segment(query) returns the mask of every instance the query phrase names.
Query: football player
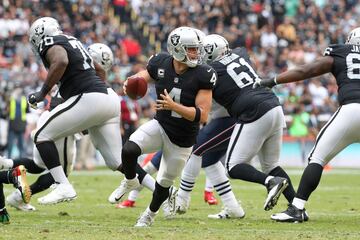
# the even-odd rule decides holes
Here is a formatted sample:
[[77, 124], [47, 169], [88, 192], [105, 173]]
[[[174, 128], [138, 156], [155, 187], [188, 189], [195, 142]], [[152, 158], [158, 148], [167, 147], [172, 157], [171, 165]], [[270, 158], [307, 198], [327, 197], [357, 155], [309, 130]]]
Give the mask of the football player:
[[340, 106], [330, 119], [320, 131], [316, 139], [316, 142], [308, 157], [309, 164], [304, 171], [295, 197], [289, 206], [286, 211], [271, 216], [272, 219], [280, 222], [304, 222], [303, 214], [305, 205], [311, 194], [317, 187], [320, 181], [324, 166], [328, 163], [340, 152], [350, 144], [360, 142], [360, 114], [355, 114], [360, 112], [360, 28], [356, 28], [349, 33], [346, 43], [331, 45], [324, 50], [324, 56], [311, 63], [300, 66], [278, 75], [272, 79], [267, 79], [259, 80], [254, 83], [254, 87], [272, 87], [278, 84], [300, 81], [331, 72], [335, 76], [338, 87], [338, 100]]
[[[219, 35], [214, 34], [206, 37], [205, 51], [209, 56], [210, 64], [216, 71], [220, 79], [217, 83], [213, 91], [213, 96], [214, 100], [226, 108], [230, 115], [236, 118], [237, 122], [231, 135], [230, 141], [227, 150], [225, 162], [225, 168], [228, 175], [232, 178], [258, 183], [265, 186], [268, 192], [264, 205], [264, 210], [269, 210], [273, 208], [282, 192], [283, 192], [288, 201], [292, 200], [295, 193], [289, 177], [286, 173], [279, 165], [279, 160], [283, 129], [285, 126], [285, 121], [283, 111], [277, 98], [273, 92], [263, 88], [253, 89], [252, 84], [259, 78], [253, 68], [248, 54], [245, 48], [237, 48], [230, 51], [226, 39]], [[257, 154], [262, 170], [258, 170], [249, 163]], [[214, 51], [220, 51], [220, 53], [214, 54]], [[221, 49], [218, 46], [226, 46]]]
[[121, 150], [122, 146], [120, 132], [120, 103], [117, 95], [112, 89], [108, 88], [100, 77], [104, 78], [105, 72], [99, 64], [95, 62], [83, 46], [76, 38], [63, 34], [57, 21], [49, 17], [38, 18], [31, 26], [29, 33], [29, 40], [35, 53], [39, 55], [48, 71], [47, 78], [40, 91], [30, 94], [28, 98], [29, 103], [33, 105], [42, 101], [46, 95], [55, 84], [59, 84], [59, 92], [65, 101], [50, 112], [48, 118], [37, 130], [34, 136], [34, 142], [45, 165], [57, 184], [51, 192], [42, 198], [42, 204], [51, 204], [75, 199], [77, 195], [60, 164], [59, 153], [54, 142], [59, 139], [87, 130], [95, 147], [100, 151], [108, 167], [114, 170], [121, 170]]
[[[0, 156], [0, 166], [6, 169], [14, 168], [23, 165], [29, 173], [36, 174], [41, 174], [34, 183], [30, 185], [31, 194], [34, 195], [47, 189], [53, 184], [55, 183], [54, 179], [50, 173], [46, 170], [46, 166], [42, 160], [36, 147], [34, 145], [33, 154], [33, 159], [25, 158], [11, 159], [7, 159]], [[60, 139], [54, 142], [59, 153], [59, 157], [60, 163], [67, 177], [72, 170], [76, 154], [76, 139], [75, 135], [71, 135]], [[6, 199], [9, 205], [23, 211], [34, 211], [35, 207], [24, 201], [21, 192], [15, 189]], [[58, 96], [56, 85], [51, 92], [54, 92], [50, 102], [50, 111], [52, 111], [55, 107], [63, 102], [63, 99]], [[47, 120], [50, 113], [49, 111], [44, 111], [40, 116], [37, 122], [37, 128], [43, 124]], [[0, 172], [0, 179], [6, 178], [6, 172]], [[39, 198], [37, 203], [42, 204], [43, 198]], [[35, 129], [31, 135], [33, 136], [36, 131]]]
[[[28, 172], [34, 174], [42, 174], [30, 187], [32, 195], [48, 189], [51, 185], [55, 183], [54, 179], [48, 171], [46, 171], [46, 167], [41, 159], [41, 158], [35, 146], [34, 149], [34, 159], [22, 158], [12, 160], [0, 157], [0, 166], [7, 168], [12, 168], [20, 165], [24, 165]], [[58, 152], [63, 153], [59, 155], [61, 165], [64, 169], [66, 176], [68, 176], [72, 170], [74, 161], [76, 156], [76, 145], [75, 143], [76, 135], [60, 139], [55, 142]], [[109, 47], [100, 43], [96, 43], [88, 46], [88, 51], [95, 61], [106, 71], [110, 69], [113, 63], [113, 54]], [[8, 204], [22, 211], [34, 211], [36, 207], [24, 202], [20, 191], [16, 190], [6, 198]], [[62, 98], [58, 97], [58, 90], [55, 85], [52, 91], [54, 93], [50, 103], [50, 111], [52, 111], [55, 107], [63, 102]], [[44, 111], [38, 120], [37, 126], [41, 126], [48, 117], [49, 111]], [[0, 172], [0, 180], [3, 176], [7, 176], [5, 172]], [[42, 205], [42, 198], [38, 198], [38, 202]]]
[[[136, 176], [136, 169], [137, 159], [139, 155], [156, 151], [161, 149], [163, 153], [158, 174], [156, 180], [155, 190], [149, 207], [140, 215], [135, 227], [145, 227], [151, 225], [161, 205], [169, 197], [169, 189], [175, 178], [179, 176], [190, 154], [198, 133], [200, 123], [206, 123], [211, 106], [212, 90], [217, 78], [215, 71], [209, 65], [201, 65], [203, 54], [202, 40], [205, 35], [198, 30], [188, 27], [178, 27], [169, 34], [167, 44], [168, 53], [156, 54], [149, 59], [147, 69], [135, 74], [155, 83], [157, 95], [156, 114], [155, 118], [139, 127], [125, 144], [122, 151], [123, 169], [126, 177], [121, 184], [113, 193], [113, 197], [120, 200], [122, 196], [139, 186], [139, 182]], [[123, 88], [126, 94], [126, 81]]]
[[[219, 35], [214, 34], [205, 37], [204, 46], [206, 54], [205, 59], [217, 71], [219, 79], [213, 91], [214, 99], [227, 108], [228, 112], [232, 114], [233, 118], [228, 115], [221, 116], [203, 128], [210, 127], [213, 122], [214, 127], [205, 132], [209, 135], [204, 134], [206, 142], [200, 146], [199, 151], [195, 151], [187, 163], [183, 172], [182, 177], [181, 184], [176, 203], [177, 207], [177, 212], [181, 213], [185, 212], [188, 207], [190, 198], [190, 193], [200, 169], [201, 155], [207, 151], [212, 155], [211, 162], [205, 158], [202, 159], [202, 164], [208, 176], [211, 180], [222, 199], [225, 207], [220, 213], [211, 215], [208, 217], [221, 219], [230, 218], [240, 218], [244, 216], [244, 212], [241, 207], [236, 207], [235, 197], [232, 192], [230, 184], [220, 160], [226, 152], [231, 136], [233, 145], [228, 146], [233, 148], [237, 155], [233, 156], [234, 160], [230, 167], [229, 161], [231, 154], [227, 156], [227, 170], [230, 177], [260, 183], [266, 186], [268, 191], [268, 196], [265, 204], [266, 210], [271, 209], [271, 203], [277, 201], [278, 197], [288, 184], [287, 175], [277, 173], [284, 171], [277, 165], [279, 154], [279, 150], [266, 160], [261, 154], [260, 148], [262, 143], [268, 139], [266, 135], [257, 142], [255, 137], [253, 144], [249, 141], [250, 137], [246, 133], [234, 140], [234, 134], [238, 133], [238, 129], [245, 116], [249, 119], [245, 122], [251, 126], [242, 126], [246, 129], [254, 127], [249, 124], [255, 121], [271, 109], [278, 106], [278, 102], [273, 94], [261, 91], [257, 93], [252, 94], [252, 88], [247, 84], [242, 84], [242, 80], [252, 82], [257, 76], [251, 66], [249, 58], [245, 50], [241, 48], [230, 50], [227, 40]], [[259, 171], [248, 164], [255, 155], [259, 155], [262, 167], [265, 173]], [[268, 134], [282, 130], [282, 123], [281, 113], [273, 113], [279, 116], [275, 129], [270, 129]], [[269, 104], [268, 108], [256, 109], [258, 103], [265, 102]], [[273, 141], [278, 144], [281, 143], [281, 134]], [[243, 167], [247, 169], [246, 173], [232, 169], [232, 168], [238, 169]], [[248, 151], [240, 148], [240, 143], [245, 145]], [[271, 176], [277, 174], [285, 178]], [[254, 97], [257, 95], [263, 95], [263, 98]], [[240, 157], [240, 162], [235, 158]], [[233, 122], [229, 122], [232, 118]], [[211, 153], [215, 150], [215, 154]]]
[[[99, 63], [100, 66], [107, 72], [109, 71], [113, 64], [113, 54], [111, 50], [107, 45], [100, 43], [95, 43], [90, 45], [87, 49], [90, 55], [91, 55], [95, 62]], [[144, 169], [139, 166], [137, 166], [137, 170], [139, 178], [139, 183], [140, 181], [141, 185], [147, 188], [151, 191], [154, 191], [155, 185], [155, 181]], [[109, 200], [109, 202], [113, 204], [117, 202], [117, 200], [110, 196], [108, 200]], [[105, 74], [103, 79], [106, 79], [106, 74]]]

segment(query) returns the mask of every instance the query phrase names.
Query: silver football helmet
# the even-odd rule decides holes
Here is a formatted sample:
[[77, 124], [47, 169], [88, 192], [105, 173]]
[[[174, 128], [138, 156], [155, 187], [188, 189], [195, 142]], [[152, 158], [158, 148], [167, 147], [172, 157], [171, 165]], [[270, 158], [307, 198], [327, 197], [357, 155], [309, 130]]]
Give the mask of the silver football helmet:
[[217, 34], [213, 34], [206, 36], [204, 40], [205, 61], [207, 63], [218, 60], [225, 56], [230, 54], [231, 52], [228, 41], [223, 37]]
[[347, 39], [345, 43], [348, 44], [360, 45], [360, 27], [353, 29], [348, 35]]
[[100, 43], [93, 43], [95, 44], [91, 44], [87, 49], [94, 61], [101, 65], [102, 67], [105, 71], [109, 71], [113, 64], [114, 60], [113, 54], [111, 50], [107, 45]]
[[41, 42], [45, 37], [58, 35], [62, 33], [62, 31], [58, 22], [56, 19], [49, 17], [44, 17], [37, 19], [31, 26], [29, 32], [29, 42], [30, 42], [32, 46], [32, 50], [36, 53], [38, 52], [39, 48]]
[[[173, 56], [175, 60], [185, 63], [188, 67], [194, 67], [201, 64], [203, 59], [204, 54], [203, 47], [203, 39], [205, 35], [200, 30], [188, 27], [180, 27], [175, 29], [169, 34], [167, 42], [167, 49], [169, 53]], [[189, 53], [189, 49], [193, 49], [192, 48], [196, 49], [196, 54]]]

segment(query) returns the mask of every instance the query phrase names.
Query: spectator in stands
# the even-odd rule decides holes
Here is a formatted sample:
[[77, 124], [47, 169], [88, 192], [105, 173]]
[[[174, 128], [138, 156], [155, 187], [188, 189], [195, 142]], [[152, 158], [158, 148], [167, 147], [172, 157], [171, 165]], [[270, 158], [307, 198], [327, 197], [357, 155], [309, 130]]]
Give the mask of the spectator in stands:
[[26, 115], [29, 111], [29, 108], [26, 97], [23, 92], [21, 88], [15, 88], [11, 95], [8, 107], [9, 127], [8, 133], [7, 150], [7, 154], [8, 158], [14, 158], [13, 151], [16, 145], [19, 152], [19, 157], [24, 157], [24, 136], [26, 128]]

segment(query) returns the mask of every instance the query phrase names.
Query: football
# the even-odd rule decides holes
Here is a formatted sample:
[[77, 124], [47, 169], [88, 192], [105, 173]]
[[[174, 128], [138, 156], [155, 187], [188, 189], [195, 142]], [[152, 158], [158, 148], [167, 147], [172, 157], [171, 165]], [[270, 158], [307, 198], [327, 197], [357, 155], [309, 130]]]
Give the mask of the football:
[[132, 78], [128, 78], [126, 90], [127, 95], [132, 99], [136, 100], [141, 98], [144, 97], [147, 91], [147, 84], [146, 80], [142, 77], [130, 77]]

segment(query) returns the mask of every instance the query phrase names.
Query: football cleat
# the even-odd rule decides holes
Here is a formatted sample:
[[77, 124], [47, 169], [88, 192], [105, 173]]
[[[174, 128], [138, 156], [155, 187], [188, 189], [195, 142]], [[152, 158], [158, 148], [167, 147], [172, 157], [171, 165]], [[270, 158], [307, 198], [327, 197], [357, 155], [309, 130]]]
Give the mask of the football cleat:
[[178, 195], [176, 198], [176, 213], [181, 214], [185, 214], [187, 211], [189, 207], [190, 202], [190, 198], [188, 199], [182, 197]]
[[162, 207], [163, 209], [163, 213], [165, 217], [166, 218], [171, 218], [175, 216], [176, 212], [176, 204], [177, 192], [178, 190], [173, 186], [172, 185], [169, 189], [169, 195], [167, 199], [168, 200], [165, 200]]
[[240, 204], [239, 207], [240, 208], [233, 208], [223, 207], [222, 211], [217, 214], [212, 214], [208, 215], [208, 218], [215, 219], [233, 219], [237, 218], [240, 219], [245, 217], [245, 213]]
[[109, 197], [108, 200], [111, 204], [114, 204], [120, 201], [123, 196], [133, 190], [137, 189], [140, 185], [139, 181], [137, 177], [133, 178], [135, 179], [129, 179], [131, 180], [124, 178], [122, 181], [119, 187], [114, 190]]
[[[288, 222], [301, 223], [304, 221], [305, 215], [305, 210], [298, 209], [298, 208], [291, 204], [289, 204], [287, 210], [286, 210], [281, 213], [273, 214], [271, 217], [271, 219], [276, 221], [279, 222]], [[306, 212], [307, 219], [308, 221], [308, 217]]]
[[71, 201], [77, 198], [77, 195], [74, 189], [71, 184], [58, 183], [53, 185], [53, 190], [49, 193], [43, 197], [39, 198], [38, 199], [38, 203], [43, 205], [56, 204], [61, 202], [70, 201]]
[[210, 205], [216, 205], [218, 204], [218, 200], [215, 197], [213, 193], [213, 192], [204, 191], [204, 201]]
[[131, 208], [135, 207], [135, 201], [129, 200], [125, 200], [122, 202], [117, 204], [116, 207], [117, 208]]
[[287, 178], [277, 177], [278, 176], [271, 178], [266, 185], [266, 186], [268, 193], [267, 197], [264, 204], [264, 210], [267, 211], [271, 210], [277, 203], [279, 198], [282, 193], [286, 188], [288, 185], [289, 184]]
[[10, 217], [6, 209], [7, 208], [2, 208], [4, 209], [0, 210], [0, 222], [3, 224], [9, 224], [10, 222]]
[[23, 200], [21, 194], [19, 190], [16, 190], [10, 194], [6, 199], [7, 203], [11, 206], [19, 210], [24, 211], [34, 211], [36, 210], [35, 207], [29, 204], [26, 204]]
[[148, 207], [140, 216], [137, 221], [137, 223], [133, 226], [136, 227], [149, 227], [153, 224], [156, 213], [155, 214], [150, 211]]
[[20, 165], [18, 166], [12, 170], [13, 182], [14, 187], [18, 189], [21, 194], [22, 200], [23, 198], [24, 203], [29, 203], [31, 198], [31, 192], [30, 187], [27, 182], [26, 175], [26, 170], [24, 166], [22, 165]]

